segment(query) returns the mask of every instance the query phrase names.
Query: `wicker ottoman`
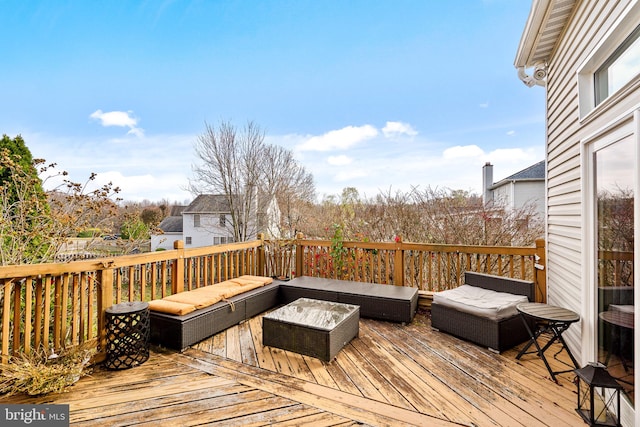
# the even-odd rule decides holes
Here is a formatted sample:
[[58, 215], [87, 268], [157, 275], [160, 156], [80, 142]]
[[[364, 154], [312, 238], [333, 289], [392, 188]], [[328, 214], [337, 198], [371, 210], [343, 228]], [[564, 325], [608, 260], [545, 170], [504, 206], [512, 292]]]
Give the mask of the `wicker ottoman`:
[[270, 346], [314, 357], [327, 362], [331, 361], [345, 345], [358, 335], [359, 329], [359, 306], [305, 298], [301, 298], [268, 314], [263, 317], [263, 345]]
[[352, 281], [301, 276], [290, 281], [280, 283], [280, 296], [282, 302], [286, 304], [302, 297], [360, 306], [360, 316], [373, 319], [406, 323], [411, 322], [416, 313], [418, 302], [418, 289], [411, 287], [377, 284]]

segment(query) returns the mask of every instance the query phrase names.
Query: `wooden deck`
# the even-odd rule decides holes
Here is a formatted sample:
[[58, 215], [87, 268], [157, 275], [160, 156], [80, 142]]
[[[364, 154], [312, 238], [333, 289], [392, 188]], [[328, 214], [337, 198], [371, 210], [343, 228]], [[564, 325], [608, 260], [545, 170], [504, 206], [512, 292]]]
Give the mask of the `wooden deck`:
[[[70, 405], [72, 426], [169, 425], [308, 426], [343, 426], [360, 425], [383, 426], [415, 425], [420, 426], [583, 426], [583, 422], [575, 412], [576, 394], [572, 373], [559, 375], [559, 384], [552, 382], [543, 364], [534, 354], [515, 361], [516, 349], [498, 354], [431, 329], [427, 315], [420, 313], [410, 325], [402, 325], [365, 319], [360, 321], [360, 335], [344, 348], [331, 363], [276, 349], [263, 347], [261, 343], [261, 317], [255, 318], [204, 341], [182, 353], [153, 349], [150, 359], [139, 367], [121, 371], [107, 371], [98, 367], [90, 377], [84, 378], [65, 393], [37, 398], [18, 396], [0, 399], [4, 403], [62, 403]], [[549, 350], [549, 358], [555, 368], [563, 369], [565, 357], [552, 358], [555, 351]]]

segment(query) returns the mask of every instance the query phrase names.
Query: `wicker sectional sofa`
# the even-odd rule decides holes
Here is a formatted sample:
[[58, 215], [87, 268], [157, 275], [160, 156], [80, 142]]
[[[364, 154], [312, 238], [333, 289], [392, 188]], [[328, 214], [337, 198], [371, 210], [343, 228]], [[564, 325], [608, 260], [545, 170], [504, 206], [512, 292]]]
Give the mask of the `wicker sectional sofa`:
[[282, 304], [287, 304], [299, 298], [303, 297], [356, 305], [360, 306], [360, 316], [362, 317], [395, 322], [410, 323], [416, 313], [418, 301], [418, 292], [417, 288], [349, 281], [333, 279], [326, 279], [303, 276], [288, 282], [280, 283], [280, 296]]
[[[439, 292], [434, 295], [431, 311], [432, 328], [472, 342], [497, 352], [501, 352], [529, 339], [529, 335], [521, 317], [517, 314], [516, 305], [521, 302], [534, 301], [535, 297], [534, 282], [479, 273], [465, 272], [465, 286], [457, 290]], [[448, 293], [454, 291], [458, 293], [454, 298], [448, 298]], [[484, 293], [481, 298], [475, 296]]]
[[151, 342], [173, 349], [182, 350], [219, 332], [277, 306], [291, 302], [301, 297], [360, 305], [360, 316], [383, 320], [408, 323], [414, 318], [417, 309], [418, 292], [416, 288], [317, 278], [302, 276], [289, 281], [274, 281], [220, 301], [184, 314], [173, 314], [154, 310], [154, 304], [150, 304]]
[[271, 283], [235, 296], [208, 306], [183, 315], [176, 315], [150, 310], [150, 317], [151, 330], [150, 335], [150, 341], [158, 345], [178, 350], [182, 350], [213, 335], [250, 318], [278, 304], [278, 293], [279, 283]]

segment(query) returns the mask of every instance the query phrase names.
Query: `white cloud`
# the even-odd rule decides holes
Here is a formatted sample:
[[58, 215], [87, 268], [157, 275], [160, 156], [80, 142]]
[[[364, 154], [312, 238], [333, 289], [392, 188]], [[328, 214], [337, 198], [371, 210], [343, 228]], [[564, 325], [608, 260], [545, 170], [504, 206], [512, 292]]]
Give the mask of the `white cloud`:
[[395, 136], [403, 135], [414, 136], [418, 134], [418, 133], [410, 124], [401, 122], [396, 122], [388, 121], [385, 126], [382, 130], [383, 133], [387, 138]]
[[443, 158], [446, 160], [458, 159], [462, 158], [477, 157], [483, 155], [484, 153], [482, 149], [476, 145], [469, 145], [467, 146], [456, 146], [448, 148], [443, 152]]
[[131, 111], [123, 112], [125, 111], [119, 111], [103, 112], [102, 110], [98, 109], [89, 116], [91, 118], [100, 121], [102, 126], [106, 127], [113, 126], [130, 128], [127, 134], [132, 134], [141, 138], [144, 134], [144, 130], [137, 127], [138, 119], [132, 116], [133, 112]]
[[529, 162], [528, 166], [538, 162], [542, 159], [534, 154], [531, 149], [527, 150], [520, 148], [506, 148], [502, 149], [497, 149], [490, 152], [487, 156], [492, 163], [497, 164], [515, 164], [523, 162]]
[[[198, 136], [189, 134], [179, 135], [162, 134], [142, 137], [133, 145], [128, 138], [111, 139], [103, 137], [95, 138], [62, 137], [38, 133], [25, 133], [23, 137], [28, 138], [30, 148], [35, 157], [44, 158], [48, 163], [57, 162], [56, 171], [68, 171], [67, 179], [84, 184], [91, 173], [97, 173], [96, 179], [89, 184], [92, 189], [111, 182], [123, 191], [117, 196], [127, 201], [140, 201], [145, 199], [155, 201], [165, 199], [181, 202], [193, 198], [183, 188], [187, 186], [191, 173], [191, 166], [196, 160], [193, 150], [193, 143]], [[49, 178], [44, 188], [51, 189], [61, 182]]]
[[[361, 195], [374, 196], [389, 189], [407, 191], [414, 187], [433, 187], [469, 190], [480, 193], [482, 183], [482, 166], [489, 160], [494, 166], [494, 178], [499, 180], [527, 167], [544, 158], [544, 145], [539, 143], [519, 148], [505, 136], [501, 149], [482, 141], [453, 145], [445, 141], [428, 139], [419, 135], [407, 139], [402, 145], [390, 143], [382, 131], [369, 126], [352, 126], [315, 137], [317, 142], [323, 140], [336, 151], [325, 154], [317, 151], [298, 151], [294, 148], [308, 143], [313, 137], [297, 134], [265, 136], [266, 142], [280, 145], [294, 150], [297, 159], [314, 177], [318, 195], [339, 194], [346, 187], [356, 187]], [[84, 182], [91, 172], [97, 173], [96, 185], [110, 182], [122, 188], [120, 197], [128, 201], [152, 200], [157, 201], [164, 199], [181, 202], [192, 199], [191, 195], [183, 190], [192, 176], [190, 167], [199, 160], [194, 156], [193, 143], [198, 138], [196, 134], [173, 135], [146, 135], [136, 140], [136, 144], [131, 144], [131, 138], [121, 135], [117, 139], [101, 136], [90, 138], [63, 137], [41, 134], [29, 134], [22, 132], [34, 156], [58, 163], [58, 169], [68, 171], [71, 180]], [[343, 144], [333, 143], [331, 137], [338, 138]]]
[[489, 104], [490, 106], [489, 102], [487, 102], [479, 104], [479, 107], [482, 108], [489, 108]]
[[126, 201], [141, 201], [145, 199], [153, 201], [158, 201], [164, 199], [181, 202], [192, 198], [190, 194], [186, 191], [181, 189], [176, 183], [186, 185], [186, 177], [178, 173], [167, 172], [154, 175], [150, 173], [138, 174], [133, 174], [123, 173], [119, 171], [106, 171], [97, 175], [93, 185], [103, 185], [111, 181], [115, 187], [119, 187], [121, 192], [116, 196]]
[[362, 178], [368, 176], [367, 172], [361, 169], [355, 169], [353, 170], [341, 171], [337, 173], [334, 178], [336, 182], [341, 182], [350, 181], [358, 178]]
[[343, 150], [350, 148], [362, 142], [375, 137], [378, 135], [378, 130], [374, 127], [370, 125], [362, 126], [350, 126], [337, 130], [333, 130], [319, 136], [315, 136], [311, 137], [301, 144], [296, 147], [297, 150], [304, 151], [320, 151]]
[[330, 165], [335, 166], [343, 166], [352, 163], [352, 159], [349, 157], [345, 155], [340, 155], [338, 156], [332, 156], [328, 157], [327, 161]]

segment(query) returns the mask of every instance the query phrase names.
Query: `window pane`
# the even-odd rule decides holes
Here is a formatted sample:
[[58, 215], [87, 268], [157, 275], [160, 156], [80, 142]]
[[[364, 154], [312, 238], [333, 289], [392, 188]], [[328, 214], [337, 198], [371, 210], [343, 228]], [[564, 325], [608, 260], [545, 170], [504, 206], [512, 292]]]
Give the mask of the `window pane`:
[[622, 44], [600, 68], [595, 72], [595, 104], [597, 105], [609, 96], [622, 87], [640, 73], [640, 27], [638, 27]]
[[607, 365], [609, 371], [624, 387], [630, 400], [634, 402], [634, 366], [634, 341], [633, 326], [634, 300], [633, 261], [634, 243], [633, 239], [634, 231], [633, 218], [634, 200], [633, 183], [635, 155], [633, 141], [631, 137], [607, 147], [595, 153], [596, 178], [597, 222], [597, 249], [598, 261], [597, 268], [598, 310], [599, 320], [597, 329], [598, 361]]
[[635, 77], [640, 70], [640, 39], [636, 39], [622, 55], [610, 66], [608, 74], [609, 88], [609, 93], [613, 93]]

